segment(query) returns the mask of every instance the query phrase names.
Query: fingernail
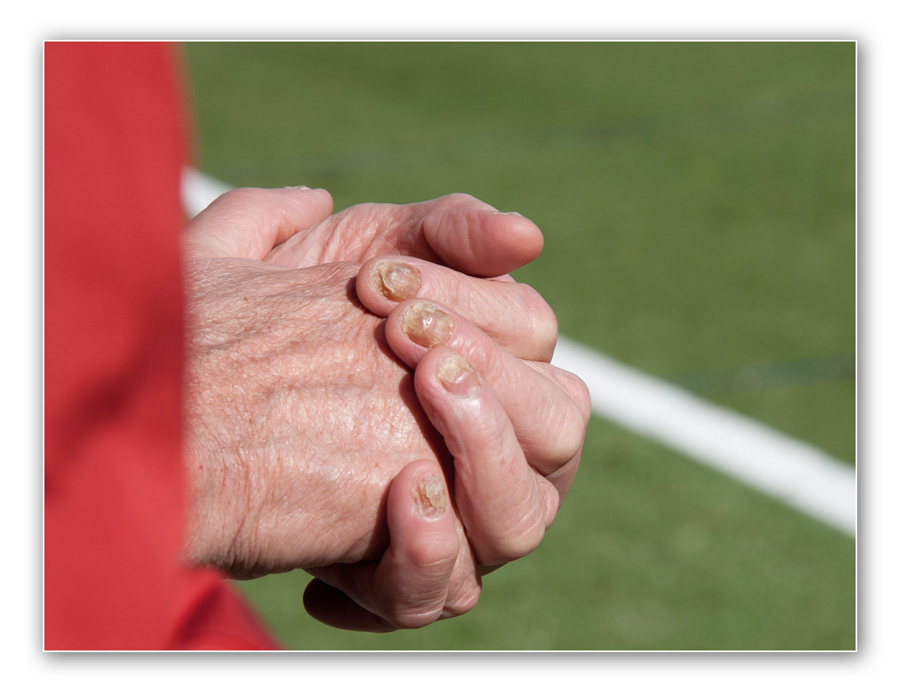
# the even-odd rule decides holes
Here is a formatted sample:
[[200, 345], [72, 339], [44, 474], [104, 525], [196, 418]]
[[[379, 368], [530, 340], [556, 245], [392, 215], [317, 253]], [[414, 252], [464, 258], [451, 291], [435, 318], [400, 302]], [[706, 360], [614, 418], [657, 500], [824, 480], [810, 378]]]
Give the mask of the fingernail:
[[298, 186], [285, 186], [284, 190], [285, 189], [300, 190], [308, 190], [312, 189], [304, 185], [300, 185]]
[[404, 312], [402, 325], [404, 333], [415, 343], [427, 348], [446, 343], [453, 334], [455, 327], [455, 322], [449, 314], [427, 302], [415, 302]]
[[380, 293], [392, 301], [399, 302], [415, 297], [421, 287], [421, 274], [417, 267], [404, 263], [388, 260], [376, 265], [373, 277]]
[[438, 474], [430, 474], [420, 478], [413, 488], [412, 495], [418, 513], [424, 517], [436, 517], [442, 515], [448, 505], [447, 494], [442, 480]]
[[462, 398], [468, 397], [480, 391], [481, 387], [481, 381], [477, 373], [464, 357], [454, 352], [450, 354], [440, 365], [437, 374], [441, 383], [450, 394]]

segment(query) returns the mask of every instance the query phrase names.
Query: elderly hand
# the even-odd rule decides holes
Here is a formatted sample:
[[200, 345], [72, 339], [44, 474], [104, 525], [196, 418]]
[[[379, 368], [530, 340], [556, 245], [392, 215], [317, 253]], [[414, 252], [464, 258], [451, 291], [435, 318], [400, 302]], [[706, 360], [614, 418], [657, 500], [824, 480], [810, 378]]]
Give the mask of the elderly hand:
[[[480, 591], [478, 563], [498, 565], [534, 549], [574, 474], [583, 435], [586, 395], [575, 379], [515, 356], [549, 358], [556, 329], [549, 308], [536, 308], [536, 293], [509, 280], [485, 281], [457, 275], [442, 263], [472, 274], [499, 275], [533, 258], [542, 246], [538, 229], [521, 217], [499, 214], [471, 197], [455, 196], [409, 206], [360, 205], [330, 217], [331, 199], [323, 190], [239, 190], [222, 197], [186, 228], [185, 239], [191, 318], [188, 383], [189, 528], [185, 552], [194, 563], [218, 565], [235, 576], [251, 576], [303, 567], [317, 575], [305, 598], [311, 614], [337, 626], [370, 629], [416, 626], [471, 609]], [[411, 320], [382, 320], [357, 303], [354, 282], [361, 262], [389, 252], [418, 262], [420, 296], [441, 298], [456, 309], [454, 333], [427, 351], [401, 328]], [[359, 297], [376, 314], [384, 314], [399, 296], [379, 263], [360, 276]], [[547, 430], [523, 430], [536, 421], [509, 400], [527, 395], [539, 411], [537, 426], [547, 426], [547, 411], [563, 409], [566, 422], [577, 412], [581, 426], [563, 425], [562, 439], [545, 445]], [[484, 310], [467, 310], [445, 290], [452, 280], [468, 284]], [[509, 314], [508, 328], [490, 318], [493, 303]], [[405, 364], [417, 367], [414, 384]], [[476, 363], [473, 370], [455, 349]]]

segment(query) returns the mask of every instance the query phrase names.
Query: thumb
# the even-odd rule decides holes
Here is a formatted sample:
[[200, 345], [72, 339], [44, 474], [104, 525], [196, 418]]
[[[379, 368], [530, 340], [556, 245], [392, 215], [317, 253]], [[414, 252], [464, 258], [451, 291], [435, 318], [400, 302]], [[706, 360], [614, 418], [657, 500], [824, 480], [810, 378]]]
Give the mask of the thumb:
[[542, 233], [532, 221], [515, 212], [501, 213], [488, 204], [468, 195], [456, 193], [432, 201], [423, 206], [426, 211], [421, 223], [422, 235], [432, 250], [451, 268], [472, 276], [494, 277], [506, 274], [534, 260], [542, 252], [544, 240]]
[[380, 561], [376, 563], [337, 564], [306, 570], [316, 577], [308, 586], [304, 596], [304, 605], [311, 616], [333, 627], [361, 631], [388, 631], [400, 628], [418, 628], [440, 619], [448, 593], [450, 579], [459, 551], [459, 539], [442, 472], [435, 462], [421, 459], [406, 466], [392, 482], [387, 499], [387, 516], [391, 543]]
[[271, 250], [296, 234], [326, 219], [332, 213], [333, 201], [327, 190], [298, 187], [277, 189], [243, 188], [232, 190], [220, 196], [185, 227], [182, 237], [184, 251], [190, 258], [221, 258], [264, 259]]
[[310, 232], [283, 244], [266, 259], [293, 268], [319, 263], [345, 261], [363, 262], [380, 255], [404, 255], [442, 264], [470, 276], [500, 277], [534, 260], [543, 248], [543, 234], [533, 222], [516, 213], [500, 213], [493, 207], [469, 195], [456, 193], [429, 201], [403, 205], [368, 203], [349, 207], [329, 218]]

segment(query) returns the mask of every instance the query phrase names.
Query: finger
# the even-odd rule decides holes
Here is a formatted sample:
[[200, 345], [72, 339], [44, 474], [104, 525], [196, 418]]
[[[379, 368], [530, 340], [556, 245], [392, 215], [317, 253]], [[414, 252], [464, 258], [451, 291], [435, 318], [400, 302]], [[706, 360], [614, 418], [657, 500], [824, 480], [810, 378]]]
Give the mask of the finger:
[[504, 275], [534, 260], [543, 249], [543, 236], [535, 224], [519, 214], [498, 212], [495, 208], [471, 196], [456, 193], [430, 201], [406, 205], [362, 204], [344, 209], [302, 236], [294, 237], [274, 250], [267, 259], [293, 268], [334, 261], [364, 261], [380, 255], [401, 254], [441, 263], [469, 275], [491, 277]]
[[428, 350], [440, 345], [446, 345], [461, 353], [492, 388], [511, 420], [520, 444], [532, 467], [544, 475], [551, 474], [578, 457], [583, 442], [589, 407], [589, 399], [586, 388], [577, 377], [566, 374], [549, 364], [521, 360], [502, 347], [476, 326], [454, 311], [430, 301], [416, 300], [402, 302], [388, 317], [385, 327], [385, 334], [392, 351], [410, 367], [416, 368]]
[[560, 498], [552, 484], [531, 469], [518, 442], [512, 425], [496, 395], [459, 353], [447, 347], [438, 347], [423, 356], [415, 372], [415, 386], [418, 397], [435, 428], [443, 435], [445, 443], [454, 460], [454, 497], [470, 542], [479, 564], [488, 566], [502, 564], [526, 555], [536, 548], [556, 514]]
[[326, 190], [299, 187], [277, 189], [239, 188], [223, 194], [188, 224], [184, 230], [183, 241], [186, 251], [196, 258], [229, 258], [262, 259], [275, 247], [298, 233], [326, 219], [332, 213], [333, 203], [331, 196]]
[[516, 357], [531, 360], [549, 362], [553, 354], [558, 334], [557, 321], [551, 308], [533, 288], [521, 283], [474, 278], [446, 267], [423, 260], [394, 255], [372, 259], [363, 265], [357, 278], [356, 287], [357, 295], [366, 308], [380, 316], [387, 316], [399, 302], [417, 297], [431, 300], [448, 306], [464, 316]]
[[422, 232], [427, 243], [448, 266], [472, 275], [488, 277], [505, 274], [530, 262], [538, 257], [543, 248], [543, 237], [535, 223], [516, 213], [501, 213], [473, 197], [457, 194], [439, 198], [427, 210], [421, 224]]
[[455, 522], [442, 472], [437, 462], [422, 460], [405, 466], [391, 484], [387, 502], [387, 518], [391, 542], [380, 562], [330, 566], [309, 570], [319, 579], [345, 595], [345, 599], [317, 585], [308, 599], [307, 608], [312, 616], [328, 624], [345, 629], [372, 628], [418, 628], [441, 618], [447, 596], [450, 579], [460, 549]]

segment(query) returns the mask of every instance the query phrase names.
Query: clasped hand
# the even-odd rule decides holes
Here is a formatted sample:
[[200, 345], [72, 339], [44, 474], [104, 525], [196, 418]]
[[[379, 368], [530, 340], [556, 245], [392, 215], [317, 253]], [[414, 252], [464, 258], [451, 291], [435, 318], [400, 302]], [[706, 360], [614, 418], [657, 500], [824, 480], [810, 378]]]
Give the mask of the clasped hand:
[[357, 205], [332, 216], [332, 197], [322, 189], [288, 188], [275, 190], [241, 189], [226, 193], [188, 224], [183, 235], [189, 311], [186, 449], [188, 484], [186, 559], [195, 564], [216, 566], [241, 579], [301, 568], [315, 576], [303, 598], [312, 616], [336, 627], [376, 631], [420, 626], [469, 611], [479, 598], [482, 574], [532, 551], [539, 544], [575, 477], [590, 409], [587, 390], [578, 378], [549, 364], [557, 336], [556, 317], [537, 292], [507, 275], [539, 255], [544, 240], [536, 226], [518, 214], [503, 214], [466, 194], [410, 205]]

